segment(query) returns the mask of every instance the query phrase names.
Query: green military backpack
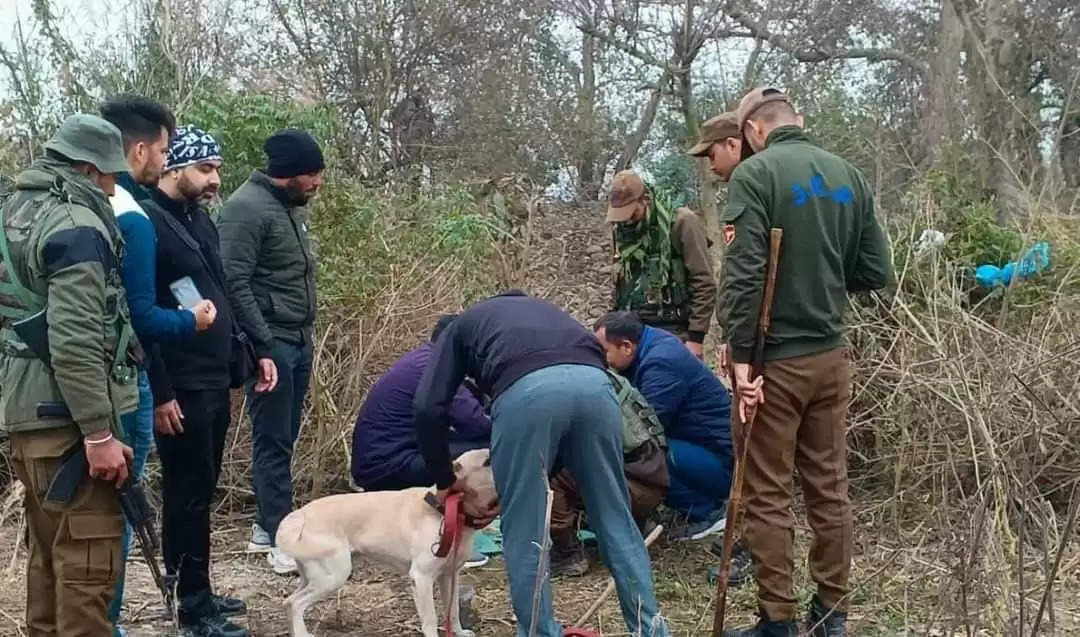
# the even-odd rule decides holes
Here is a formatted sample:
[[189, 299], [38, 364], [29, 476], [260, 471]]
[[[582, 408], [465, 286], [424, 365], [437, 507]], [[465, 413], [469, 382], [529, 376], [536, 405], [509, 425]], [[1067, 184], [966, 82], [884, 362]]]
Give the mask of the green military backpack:
[[660, 448], [666, 449], [666, 441], [662, 424], [655, 412], [642, 395], [626, 378], [610, 370], [607, 370], [617, 397], [622, 414], [624, 434], [624, 454], [629, 454], [650, 440], [655, 441]]

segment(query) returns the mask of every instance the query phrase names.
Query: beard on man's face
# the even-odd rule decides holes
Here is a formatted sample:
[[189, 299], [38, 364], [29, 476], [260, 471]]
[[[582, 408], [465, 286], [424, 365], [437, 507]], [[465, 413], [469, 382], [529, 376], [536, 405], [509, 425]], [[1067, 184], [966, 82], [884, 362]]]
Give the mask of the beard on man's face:
[[187, 201], [205, 205], [213, 201], [218, 192], [218, 187], [212, 184], [208, 184], [204, 187], [200, 187], [182, 175], [177, 186], [180, 193]]
[[158, 186], [162, 174], [162, 170], [155, 170], [147, 164], [139, 174], [133, 174], [132, 177], [139, 185], [152, 189]]
[[291, 178], [286, 184], [285, 190], [288, 197], [291, 202], [296, 205], [301, 206], [305, 205], [312, 199], [318, 188], [312, 188], [309, 190], [305, 190], [301, 182], [298, 178]]

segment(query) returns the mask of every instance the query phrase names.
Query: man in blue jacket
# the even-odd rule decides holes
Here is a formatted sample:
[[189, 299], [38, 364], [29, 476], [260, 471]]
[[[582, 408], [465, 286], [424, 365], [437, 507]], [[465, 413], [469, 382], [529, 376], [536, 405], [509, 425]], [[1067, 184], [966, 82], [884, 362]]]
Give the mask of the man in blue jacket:
[[[118, 175], [115, 194], [109, 198], [124, 245], [121, 273], [134, 330], [146, 352], [152, 352], [154, 343], [184, 344], [197, 331], [207, 330], [214, 321], [217, 308], [207, 299], [191, 309], [181, 310], [163, 308], [155, 304], [156, 237], [153, 225], [138, 202], [150, 197], [145, 188], [154, 188], [162, 176], [170, 139], [175, 129], [175, 118], [168, 109], [155, 101], [138, 95], [122, 94], [111, 97], [100, 106], [100, 115], [120, 130], [129, 173]], [[154, 405], [146, 370], [138, 375], [139, 402], [136, 411], [122, 416], [122, 425], [134, 455], [132, 470], [137, 479], [141, 479], [153, 439]], [[116, 624], [121, 610], [125, 578], [122, 570], [109, 611], [109, 618]], [[122, 566], [126, 563], [131, 534], [131, 526], [125, 525]], [[118, 626], [114, 632], [120, 636], [124, 632]]]
[[726, 521], [724, 504], [729, 494], [734, 463], [730, 427], [731, 398], [726, 388], [701, 361], [690, 353], [679, 339], [665, 331], [645, 326], [633, 312], [612, 312], [599, 319], [594, 326], [597, 336], [606, 348], [608, 364], [627, 377], [646, 399], [663, 424], [668, 443], [667, 455], [670, 481], [667, 505], [688, 517], [689, 525], [672, 533], [678, 539], [699, 539], [723, 530]]

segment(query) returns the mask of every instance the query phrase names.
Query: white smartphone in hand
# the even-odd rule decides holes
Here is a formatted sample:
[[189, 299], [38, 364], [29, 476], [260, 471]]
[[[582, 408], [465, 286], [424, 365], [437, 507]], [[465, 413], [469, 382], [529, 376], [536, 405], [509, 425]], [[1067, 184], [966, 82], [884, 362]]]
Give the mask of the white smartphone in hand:
[[185, 276], [169, 284], [169, 287], [180, 306], [186, 309], [190, 309], [203, 300], [203, 298], [190, 276]]

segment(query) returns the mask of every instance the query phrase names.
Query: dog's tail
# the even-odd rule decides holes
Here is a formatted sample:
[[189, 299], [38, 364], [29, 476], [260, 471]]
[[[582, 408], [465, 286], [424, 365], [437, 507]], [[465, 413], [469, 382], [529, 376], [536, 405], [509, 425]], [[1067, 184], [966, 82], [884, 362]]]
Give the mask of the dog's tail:
[[303, 532], [305, 519], [303, 511], [297, 510], [287, 515], [279, 524], [275, 540], [277, 546], [288, 553], [292, 553], [291, 549], [300, 543]]
[[276, 546], [294, 559], [313, 558], [334, 554], [339, 549], [339, 543], [321, 533], [316, 529], [309, 528], [303, 509], [294, 511], [285, 517], [279, 525], [275, 540]]

